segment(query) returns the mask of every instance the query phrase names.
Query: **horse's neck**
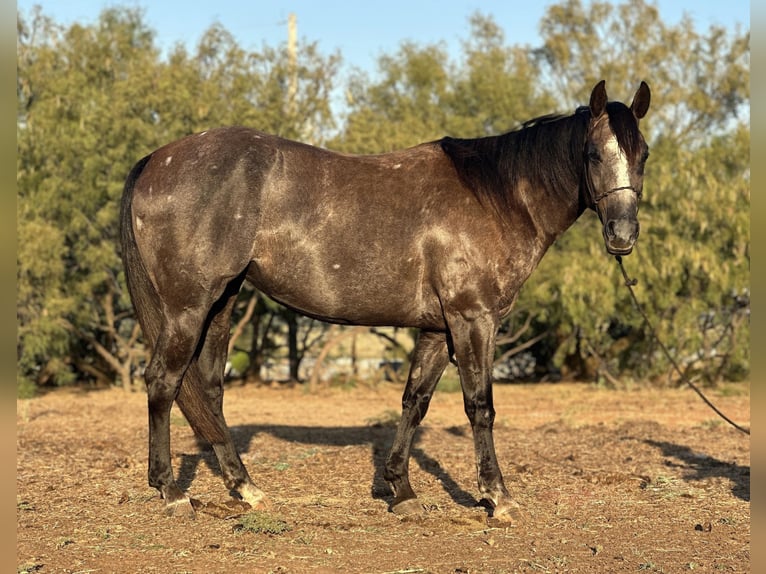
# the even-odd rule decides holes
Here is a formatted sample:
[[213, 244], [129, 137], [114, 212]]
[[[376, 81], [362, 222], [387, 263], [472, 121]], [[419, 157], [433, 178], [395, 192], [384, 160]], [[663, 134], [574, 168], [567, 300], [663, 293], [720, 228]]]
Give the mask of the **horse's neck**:
[[544, 253], [561, 234], [571, 227], [583, 212], [583, 206], [580, 200], [580, 187], [579, 182], [572, 182], [568, 189], [549, 190], [543, 187], [535, 188], [526, 188], [522, 185], [516, 192], [517, 208], [523, 212], [518, 219], [525, 225], [529, 227], [541, 257]]
[[575, 142], [583, 142], [585, 125], [582, 115], [576, 115], [543, 122], [516, 133], [508, 134], [511, 144], [520, 146], [523, 151], [514, 158], [511, 164], [510, 191], [514, 199], [511, 203], [522, 209], [522, 219], [527, 219], [533, 223], [538, 240], [544, 242], [546, 249], [560, 235], [570, 227], [583, 212], [584, 206], [581, 199], [582, 177], [582, 166], [577, 163], [571, 164]]

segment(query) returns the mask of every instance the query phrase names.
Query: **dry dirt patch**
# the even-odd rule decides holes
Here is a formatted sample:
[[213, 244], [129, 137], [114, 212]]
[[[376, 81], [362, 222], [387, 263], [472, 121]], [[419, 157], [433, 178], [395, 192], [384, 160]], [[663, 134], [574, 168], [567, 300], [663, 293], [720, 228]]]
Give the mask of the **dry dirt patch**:
[[[607, 572], [750, 572], [750, 439], [719, 421], [688, 389], [611, 391], [582, 384], [495, 385], [496, 447], [510, 489], [524, 510], [525, 522], [513, 528], [491, 526], [477, 500], [472, 440], [459, 393], [437, 393], [416, 441], [411, 464], [412, 483], [427, 510], [422, 517], [401, 518], [386, 511], [392, 495], [382, 478], [382, 465], [394, 435], [392, 423], [399, 408], [401, 388], [387, 384], [372, 388], [326, 389], [309, 396], [301, 388], [237, 387], [227, 389], [225, 410], [244, 461], [259, 486], [271, 496], [272, 509], [260, 516], [231, 503], [210, 450], [198, 442], [178, 411], [173, 413], [173, 460], [181, 484], [202, 505], [195, 522], [163, 517], [161, 499], [146, 484], [146, 396], [114, 390], [85, 392], [67, 389], [17, 403], [17, 572], [163, 572], [389, 572], [394, 573]], [[749, 387], [734, 384], [710, 395], [736, 421], [749, 423]]]

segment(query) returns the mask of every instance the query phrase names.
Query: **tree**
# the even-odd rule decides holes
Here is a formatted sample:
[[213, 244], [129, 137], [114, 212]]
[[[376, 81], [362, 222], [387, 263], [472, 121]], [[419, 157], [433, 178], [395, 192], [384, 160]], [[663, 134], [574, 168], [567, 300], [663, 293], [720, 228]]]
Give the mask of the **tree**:
[[359, 72], [352, 78], [347, 94], [347, 114], [344, 128], [340, 135], [327, 143], [329, 147], [355, 153], [378, 153], [407, 147], [448, 135], [467, 137], [502, 133], [534, 115], [542, 114], [549, 110], [553, 100], [541, 86], [538, 73], [531, 55], [526, 49], [506, 46], [502, 31], [491, 18], [477, 14], [471, 17], [469, 39], [463, 43], [464, 58], [459, 62], [450, 61], [443, 45], [420, 46], [411, 42], [404, 42], [395, 55], [383, 55], [378, 62], [380, 80], [372, 82], [367, 74]]
[[[461, 58], [451, 61], [443, 44], [423, 45], [407, 42], [379, 59], [377, 77], [355, 72], [347, 88], [347, 107], [339, 123], [329, 106], [341, 56], [322, 54], [317, 45], [303, 41], [292, 54], [283, 46], [244, 51], [220, 24], [210, 26], [191, 53], [181, 44], [162, 57], [139, 9], [105, 9], [94, 25], [59, 26], [37, 9], [18, 19], [17, 293], [19, 381], [33, 386], [82, 380], [108, 381], [117, 376], [128, 388], [144, 351], [124, 285], [117, 240], [118, 204], [125, 176], [135, 161], [168, 141], [215, 126], [239, 124], [348, 152], [377, 153], [451, 135], [468, 138], [502, 133], [535, 116], [558, 110], [567, 113], [586, 101], [593, 84], [605, 77], [612, 99], [628, 98], [643, 78], [652, 86], [653, 104], [642, 126], [651, 148], [641, 212], [642, 237], [625, 265], [639, 280], [638, 292], [664, 339], [672, 347], [689, 373], [709, 380], [744, 377], [749, 372], [749, 32], [712, 27], [701, 32], [688, 17], [673, 27], [661, 21], [656, 5], [640, 0], [612, 3], [568, 0], [549, 6], [541, 24], [542, 46], [510, 46], [497, 22], [478, 13], [471, 18]], [[523, 350], [533, 353], [539, 369], [549, 375], [663, 377], [669, 368], [633, 307], [618, 268], [605, 256], [595, 215], [589, 212], [553, 246], [523, 290], [513, 314], [503, 323], [499, 358]], [[254, 366], [278, 344], [277, 330], [288, 330], [289, 316], [251, 290], [244, 290], [234, 314], [237, 323], [252, 309], [242, 342]], [[294, 368], [313, 339], [310, 320], [296, 317], [292, 331]]]
[[65, 383], [82, 373], [92, 376], [113, 371], [127, 377], [136, 354], [134, 347], [136, 333], [121, 283], [117, 241], [117, 203], [130, 156], [137, 157], [143, 141], [150, 140], [149, 109], [139, 94], [150, 91], [152, 63], [157, 56], [152, 35], [135, 11], [107, 10], [96, 26], [60, 28], [36, 10], [30, 25], [19, 19], [19, 58], [18, 203], [19, 241], [18, 261], [19, 367], [21, 379], [34, 378], [39, 383]]
[[[213, 126], [242, 123], [291, 137], [318, 138], [333, 124], [328, 101], [338, 56], [323, 57], [314, 44], [307, 44], [290, 64], [284, 50], [266, 47], [260, 52], [244, 52], [220, 26], [212, 26], [201, 39], [196, 55], [191, 56], [179, 45], [163, 62], [139, 10], [112, 8], [103, 11], [95, 25], [61, 28], [35, 8], [29, 22], [18, 16], [18, 235], [18, 367], [21, 384], [63, 384], [78, 378], [110, 380], [117, 374], [128, 388], [142, 350], [137, 343], [138, 332], [124, 285], [117, 238], [119, 205], [124, 179], [131, 166], [140, 158], [166, 142]], [[288, 75], [301, 89], [288, 101]]]
[[[658, 319], [660, 335], [686, 361], [718, 377], [740, 378], [747, 371], [749, 326], [742, 318], [750, 304], [740, 305], [749, 295], [749, 33], [712, 27], [705, 34], [698, 31], [688, 17], [672, 28], [661, 22], [657, 7], [642, 0], [631, 0], [617, 5], [570, 0], [550, 7], [541, 25], [544, 44], [536, 53], [548, 82], [569, 101], [583, 101], [593, 83], [607, 77], [610, 96], [620, 98], [632, 93], [641, 78], [652, 86], [652, 108], [642, 126], [653, 154], [647, 165], [641, 216], [642, 230], [638, 248], [625, 262], [641, 280], [638, 294], [646, 297], [647, 312]], [[596, 356], [603, 372], [628, 373], [635, 377], [658, 376], [670, 368], [634, 309], [617, 267], [604, 259], [603, 248], [594, 240], [595, 216], [588, 214], [554, 246], [532, 278], [520, 301], [521, 306], [547, 301], [545, 323], [558, 324], [552, 362], [559, 366], [578, 357], [580, 369], [588, 356]], [[703, 341], [712, 336], [701, 317], [716, 316], [716, 331], [734, 331], [700, 356]], [[741, 311], [732, 315], [732, 305]]]
[[643, 129], [656, 146], [657, 140], [668, 140], [675, 145], [695, 146], [704, 142], [707, 134], [730, 130], [737, 121], [749, 120], [749, 33], [738, 29], [732, 32], [717, 26], [711, 26], [706, 33], [701, 33], [687, 14], [678, 25], [669, 26], [662, 21], [657, 5], [643, 0], [627, 0], [621, 3], [597, 2], [584, 3], [580, 0], [567, 0], [549, 7], [541, 23], [543, 46], [534, 51], [547, 85], [554, 86], [561, 106], [585, 101], [593, 85], [601, 79], [608, 79], [609, 93], [614, 96], [632, 94], [642, 78], [651, 84], [653, 105]]
[[[747, 288], [749, 281], [749, 33], [712, 27], [701, 33], [688, 17], [674, 27], [664, 24], [655, 5], [639, 0], [618, 3], [567, 1], [550, 6], [541, 23], [542, 46], [530, 49], [506, 45], [500, 28], [489, 18], [474, 15], [461, 62], [449, 62], [442, 47], [404, 43], [397, 54], [379, 59], [380, 81], [358, 76], [350, 88], [349, 111], [343, 135], [330, 143], [352, 152], [384, 151], [451, 134], [467, 137], [496, 134], [515, 127], [520, 121], [557, 110], [567, 113], [586, 101], [595, 82], [606, 77], [612, 99], [629, 98], [643, 78], [651, 84], [654, 104], [641, 126], [652, 149], [645, 182], [641, 241], [626, 265], [637, 263], [643, 283], [651, 287], [648, 312], [660, 318], [660, 333], [688, 363], [715, 377], [740, 377], [748, 368]], [[553, 246], [524, 289], [513, 314], [501, 327], [509, 346], [500, 348], [499, 357], [533, 342], [538, 364], [546, 374], [563, 369], [568, 376], [660, 376], [668, 367], [633, 307], [619, 270], [605, 255], [597, 234], [596, 216], [589, 212]], [[716, 319], [712, 328], [703, 319], [712, 314]]]

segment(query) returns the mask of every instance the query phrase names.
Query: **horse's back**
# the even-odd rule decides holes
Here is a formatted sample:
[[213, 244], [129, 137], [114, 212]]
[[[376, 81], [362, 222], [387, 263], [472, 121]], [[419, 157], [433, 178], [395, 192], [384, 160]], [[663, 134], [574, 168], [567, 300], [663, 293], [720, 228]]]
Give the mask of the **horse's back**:
[[388, 206], [396, 206], [397, 211], [415, 203], [442, 204], [456, 181], [448, 160], [436, 144], [424, 144], [401, 151], [372, 155], [355, 155], [339, 153], [243, 127], [225, 127], [191, 135], [166, 145], [153, 152], [138, 181], [134, 193], [134, 209], [172, 216], [172, 211], [190, 209], [198, 212], [213, 209], [220, 211], [246, 205], [251, 208], [282, 210], [281, 217], [302, 216], [312, 207], [330, 204], [352, 210], [374, 209], [383, 214]]
[[304, 313], [324, 319], [350, 323], [440, 326], [441, 312], [433, 284], [442, 266], [449, 264], [444, 253], [466, 260], [478, 257], [466, 239], [489, 227], [485, 212], [454, 175], [454, 171], [438, 145], [426, 144], [398, 152], [367, 156], [340, 154], [245, 128], [220, 128], [181, 139], [155, 151], [135, 185], [133, 207], [137, 242], [158, 290], [181, 289], [190, 282], [207, 287], [222, 277], [235, 277], [245, 271], [256, 287], [281, 302]]

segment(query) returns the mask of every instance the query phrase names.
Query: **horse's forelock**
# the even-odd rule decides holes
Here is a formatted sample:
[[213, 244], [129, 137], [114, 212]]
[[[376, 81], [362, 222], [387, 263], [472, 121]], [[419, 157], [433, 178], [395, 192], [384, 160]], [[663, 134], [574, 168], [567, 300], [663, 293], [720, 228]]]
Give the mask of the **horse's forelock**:
[[629, 108], [621, 102], [610, 102], [607, 107], [607, 111], [609, 118], [609, 125], [616, 137], [619, 145], [624, 151], [631, 161], [636, 160], [641, 152], [641, 139], [637, 119]]

